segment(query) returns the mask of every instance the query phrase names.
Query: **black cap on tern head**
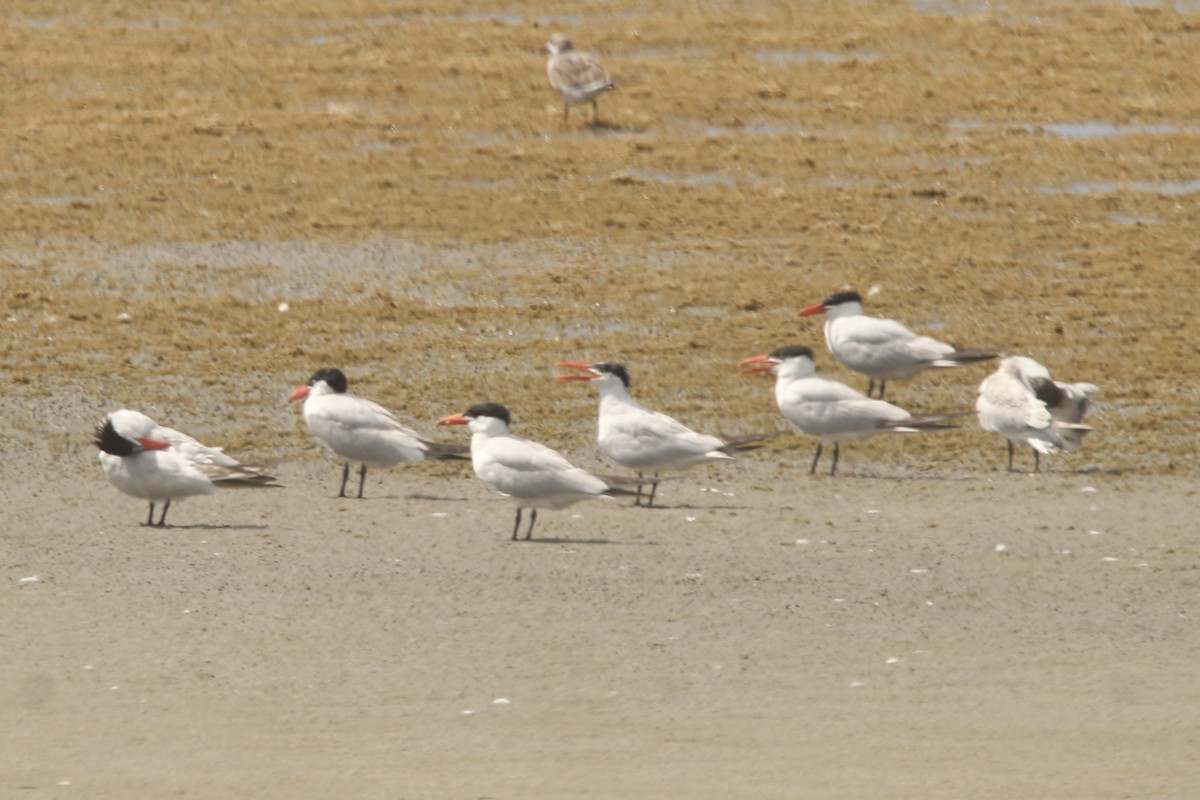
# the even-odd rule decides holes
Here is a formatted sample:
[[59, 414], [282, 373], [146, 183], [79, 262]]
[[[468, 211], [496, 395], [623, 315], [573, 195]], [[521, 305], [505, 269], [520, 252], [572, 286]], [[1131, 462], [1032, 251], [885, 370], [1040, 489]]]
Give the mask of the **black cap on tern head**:
[[628, 370], [624, 365], [613, 362], [602, 362], [592, 365], [592, 368], [601, 372], [617, 376], [622, 382], [626, 389], [631, 388], [631, 379]]
[[821, 305], [827, 308], [850, 302], [856, 302], [862, 305], [862, 296], [856, 291], [850, 290], [835, 293], [823, 300]]
[[138, 445], [122, 436], [116, 431], [111, 419], [106, 416], [104, 420], [96, 429], [94, 443], [101, 451], [115, 456], [126, 457], [134, 455], [139, 449]]
[[509, 411], [503, 406], [497, 403], [488, 402], [474, 405], [467, 410], [462, 416], [472, 419], [483, 417], [491, 417], [502, 420], [507, 425], [511, 425], [511, 416]]
[[789, 359], [804, 356], [814, 361], [813, 352], [809, 347], [800, 345], [793, 345], [779, 348], [769, 354], [770, 358], [782, 361]]
[[335, 393], [346, 393], [348, 386], [347, 379], [344, 373], [340, 369], [334, 368], [325, 368], [314, 373], [307, 383], [308, 386], [312, 386], [320, 381], [324, 381]]

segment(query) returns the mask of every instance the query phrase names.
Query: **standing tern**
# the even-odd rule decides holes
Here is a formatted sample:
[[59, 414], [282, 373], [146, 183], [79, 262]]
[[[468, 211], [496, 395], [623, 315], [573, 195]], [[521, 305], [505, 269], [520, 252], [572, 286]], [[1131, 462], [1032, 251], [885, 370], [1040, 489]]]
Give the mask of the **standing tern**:
[[817, 438], [818, 442], [810, 472], [814, 474], [825, 442], [833, 442], [834, 451], [830, 474], [835, 475], [839, 457], [839, 442], [861, 440], [883, 433], [914, 432], [951, 428], [956, 426], [943, 424], [952, 414], [922, 417], [914, 417], [903, 409], [879, 399], [872, 399], [846, 385], [816, 374], [812, 350], [804, 346], [786, 346], [778, 349], [769, 354], [753, 356], [740, 362], [744, 374], [770, 372], [776, 376], [775, 398], [782, 415], [807, 435]]
[[1035, 472], [1040, 471], [1040, 454], [1077, 451], [1081, 445], [1083, 436], [1093, 429], [1081, 422], [1099, 388], [1091, 383], [1063, 383], [1053, 380], [1045, 367], [1031, 358], [1012, 356], [1002, 360], [998, 369], [981, 383], [975, 407], [982, 429], [1004, 436], [1008, 441], [1008, 471], [1013, 471], [1014, 443], [1029, 445], [1035, 452]]
[[[644, 407], [630, 396], [631, 378], [625, 365], [609, 362], [592, 364], [564, 361], [555, 366], [578, 370], [581, 374], [558, 375], [560, 380], [588, 381], [597, 387], [600, 395], [597, 442], [601, 451], [616, 464], [636, 471], [640, 480], [645, 471], [653, 471], [647, 507], [653, 506], [660, 471], [683, 471], [701, 463], [732, 460], [733, 453], [758, 447], [757, 442], [776, 434], [772, 433], [726, 438], [698, 433], [670, 416]], [[640, 485], [635, 505], [641, 505]]]
[[997, 352], [984, 349], [960, 349], [927, 336], [919, 336], [895, 320], [864, 316], [861, 295], [855, 291], [844, 291], [833, 294], [820, 303], [809, 306], [797, 312], [797, 316], [827, 315], [824, 331], [829, 350], [840, 363], [869, 377], [867, 397], [872, 395], [876, 381], [879, 381], [879, 399], [884, 396], [886, 380], [908, 380], [927, 368], [956, 366], [997, 358]]
[[347, 378], [338, 368], [327, 368], [315, 372], [307, 383], [295, 389], [288, 397], [288, 403], [303, 399], [303, 415], [308, 429], [320, 442], [337, 455], [345, 459], [339, 497], [347, 497], [345, 491], [350, 472], [350, 462], [360, 462], [358, 498], [362, 498], [368, 465], [381, 468], [428, 459], [465, 460], [469, 448], [459, 445], [434, 443], [421, 438], [416, 432], [402, 425], [390, 411], [372, 401], [347, 393]]
[[472, 464], [477, 477], [494, 490], [510, 499], [517, 506], [512, 538], [516, 541], [524, 507], [531, 509], [528, 529], [524, 538], [529, 541], [537, 516], [537, 508], [561, 509], [587, 499], [602, 498], [633, 492], [610, 486], [606, 481], [572, 464], [560, 453], [541, 444], [516, 436], [510, 432], [511, 415], [504, 406], [494, 403], [483, 403], [472, 406], [465, 412], [448, 416], [439, 421], [438, 425], [466, 425], [472, 434], [470, 448]]
[[[123, 493], [149, 501], [149, 514], [145, 525], [163, 527], [172, 500], [216, 492], [218, 487], [279, 487], [275, 478], [264, 473], [262, 466], [242, 464], [224, 453], [221, 449], [204, 445], [193, 438], [176, 430], [158, 425], [153, 419], [138, 411], [122, 409], [107, 414], [95, 431], [94, 443], [99, 447], [99, 461], [108, 480]], [[154, 522], [155, 505], [160, 502], [164, 503], [158, 523]]]
[[574, 49], [571, 41], [561, 33], [554, 33], [545, 48], [549, 55], [547, 62], [547, 74], [551, 86], [563, 96], [563, 122], [568, 121], [570, 105], [591, 102], [593, 109], [593, 125], [599, 124], [597, 97], [615, 87], [608, 73], [592, 55]]

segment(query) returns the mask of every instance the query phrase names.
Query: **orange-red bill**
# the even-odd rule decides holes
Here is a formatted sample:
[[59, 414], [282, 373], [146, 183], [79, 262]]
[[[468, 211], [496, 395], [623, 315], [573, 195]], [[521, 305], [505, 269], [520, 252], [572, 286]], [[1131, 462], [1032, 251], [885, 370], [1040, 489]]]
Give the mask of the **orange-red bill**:
[[826, 309], [822, 304], [818, 303], [818, 304], [811, 305], [802, 309], [796, 313], [796, 317], [815, 315], [825, 313]]
[[588, 374], [568, 374], [556, 376], [560, 380], [567, 380], [590, 381], [596, 377], [591, 371], [590, 366], [582, 362], [563, 361], [556, 362], [555, 366], [578, 370]]
[[770, 371], [775, 365], [768, 354], [761, 354], [742, 360], [737, 365], [742, 368], [740, 372], [745, 375], [756, 374]]
[[310, 387], [306, 385], [302, 385], [291, 392], [287, 399], [288, 404], [289, 403], [306, 398], [310, 392]]
[[462, 413], [457, 413], [445, 417], [438, 421], [438, 426], [447, 425], [467, 425], [469, 421]]

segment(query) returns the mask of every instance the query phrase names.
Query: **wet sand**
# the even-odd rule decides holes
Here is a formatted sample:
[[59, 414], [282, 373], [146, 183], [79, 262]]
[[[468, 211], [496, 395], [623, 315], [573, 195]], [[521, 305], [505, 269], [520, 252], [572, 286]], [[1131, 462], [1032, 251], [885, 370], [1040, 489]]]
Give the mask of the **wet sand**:
[[[1196, 446], [1200, 83], [1193, 65], [1200, 11], [1195, 5], [878, 3], [687, 8], [667, 4], [425, 9], [387, 4], [160, 6], [29, 7], [6, 13], [2, 102], [7, 133], [1, 277], [5, 527], [2, 794], [23, 797], [441, 797], [1187, 798], [1198, 770]], [[599, 502], [541, 516], [537, 542], [510, 543], [512, 509], [454, 464], [371, 473], [364, 502], [334, 499], [340, 467], [308, 438], [285, 394], [321, 366], [341, 365], [355, 390], [386, 404], [430, 437], [463, 438], [432, 423], [481, 399], [505, 402], [519, 432], [565, 450], [580, 464], [611, 472], [594, 450], [594, 392], [554, 380], [557, 359], [626, 361], [639, 399], [714, 433], [782, 429], [767, 380], [737, 375], [737, 360], [788, 343], [810, 344], [831, 376], [865, 386], [825, 354], [819, 324], [793, 313], [846, 285], [868, 292], [868, 309], [954, 343], [1033, 355], [1059, 377], [1102, 385], [1083, 453], [1045, 460], [1042, 474], [1004, 473], [1004, 441], [974, 428], [848, 445], [837, 478], [807, 474], [813, 443], [790, 431], [753, 454], [665, 485], [660, 511]], [[226, 493], [175, 504], [165, 532], [141, 527], [146, 507], [106, 485], [88, 438], [102, 413], [127, 404], [243, 457], [276, 459], [286, 490]], [[581, 108], [565, 126], [536, 51], [556, 29], [599, 55], [620, 86], [600, 100], [601, 127]], [[891, 399], [917, 413], [970, 408], [985, 365], [888, 386]]]

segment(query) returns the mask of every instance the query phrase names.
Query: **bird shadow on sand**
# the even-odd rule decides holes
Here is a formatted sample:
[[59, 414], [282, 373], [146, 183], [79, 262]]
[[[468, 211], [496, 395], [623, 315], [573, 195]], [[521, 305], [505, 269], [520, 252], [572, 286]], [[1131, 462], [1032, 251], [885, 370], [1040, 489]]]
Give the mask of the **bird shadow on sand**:
[[590, 121], [584, 126], [580, 126], [578, 130], [589, 131], [604, 134], [629, 135], [645, 133], [647, 129], [628, 125], [623, 125], [602, 120]]
[[583, 539], [569, 538], [550, 536], [552, 537], [538, 537], [530, 539], [521, 538], [516, 540], [510, 540], [511, 543], [534, 545], [561, 544], [594, 545], [601, 545], [624, 544], [621, 542], [613, 540], [595, 538], [591, 539]]
[[827, 474], [809, 477], [822, 477], [834, 481], [843, 480], [852, 481], [856, 480], [875, 481], [883, 481], [896, 483], [913, 482], [968, 482], [978, 480], [980, 475], [946, 474], [918, 474], [896, 475], [847, 472], [831, 476]]
[[1024, 476], [1035, 477], [1039, 475], [1070, 476], [1106, 475], [1115, 476], [1134, 474], [1133, 470], [1118, 468], [1085, 467], [1077, 468], [1043, 468], [1036, 472], [1031, 469], [1016, 469], [1010, 472], [1002, 467], [994, 472], [984, 472], [968, 474], [926, 474], [892, 475], [848, 472], [830, 476], [826, 473], [823, 477], [832, 480], [851, 480], [884, 481], [897, 483], [912, 482], [937, 482], [958, 483], [973, 482], [981, 479], [990, 480], [998, 476]]
[[1010, 472], [1001, 468], [996, 474], [1001, 475], [1007, 475], [1035, 477], [1039, 475], [1072, 476], [1090, 476], [1094, 475], [1111, 476], [1121, 476], [1138, 474], [1136, 470], [1117, 467], [1111, 468], [1094, 467], [1066, 468], [1050, 468], [1044, 467], [1037, 471], [1030, 469], [1015, 469]]
[[707, 505], [698, 505], [687, 503], [682, 503], [670, 505], [661, 505], [656, 503], [654, 506], [636, 505], [630, 504], [623, 507], [650, 511], [695, 510], [701, 511], [710, 510], [718, 511], [721, 510], [747, 510], [753, 507], [749, 505], [733, 505], [729, 504]]
[[220, 524], [199, 523], [185, 525], [169, 524], [164, 526], [152, 525], [144, 525], [140, 527], [164, 531], [209, 530], [250, 531], [259, 531], [268, 530], [270, 526], [263, 524]]
[[550, 536], [548, 537], [537, 537], [527, 540], [523, 538], [516, 540], [510, 540], [510, 543], [521, 544], [548, 544], [571, 545], [612, 545], [635, 546], [657, 546], [658, 542], [635, 542], [595, 538], [585, 539]]
[[446, 497], [417, 493], [412, 495], [390, 494], [371, 495], [360, 498], [355, 497], [332, 495], [330, 499], [339, 500], [366, 501], [402, 501], [407, 500], [429, 502], [445, 502], [464, 503], [469, 501], [467, 497]]

